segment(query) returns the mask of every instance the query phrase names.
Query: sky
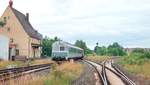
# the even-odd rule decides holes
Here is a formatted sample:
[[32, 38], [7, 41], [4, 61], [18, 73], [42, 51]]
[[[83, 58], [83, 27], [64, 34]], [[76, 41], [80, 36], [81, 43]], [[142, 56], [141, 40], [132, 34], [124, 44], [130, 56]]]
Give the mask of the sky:
[[[101, 46], [105, 45], [106, 46], [113, 43], [113, 42], [117, 42], [124, 46], [125, 47], [140, 47], [149, 48], [150, 46], [150, 0], [13, 0], [14, 4], [12, 6], [21, 12], [25, 14], [28, 13], [30, 14], [30, 21], [34, 28], [44, 36], [48, 36], [52, 38], [56, 36], [60, 37], [63, 40], [68, 42], [73, 43], [77, 40], [84, 40], [89, 48], [93, 49], [97, 42], [99, 42], [100, 47]], [[9, 0], [0, 0], [0, 15], [3, 15], [2, 14], [8, 5]]]

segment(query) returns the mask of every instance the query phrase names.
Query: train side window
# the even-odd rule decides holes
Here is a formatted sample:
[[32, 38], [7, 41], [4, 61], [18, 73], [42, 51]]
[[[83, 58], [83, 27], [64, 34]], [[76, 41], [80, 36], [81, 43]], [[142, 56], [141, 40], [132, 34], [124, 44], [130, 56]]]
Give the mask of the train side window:
[[64, 51], [66, 49], [64, 47], [60, 47], [60, 51]]

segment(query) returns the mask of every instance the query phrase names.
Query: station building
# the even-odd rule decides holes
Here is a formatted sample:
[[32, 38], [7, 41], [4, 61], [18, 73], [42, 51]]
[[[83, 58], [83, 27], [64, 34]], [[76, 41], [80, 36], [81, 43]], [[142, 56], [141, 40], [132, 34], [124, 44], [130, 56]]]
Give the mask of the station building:
[[[0, 16], [0, 21], [2, 21], [6, 24], [5, 25], [0, 27], [0, 36], [4, 36], [4, 37], [8, 38], [9, 42], [8, 43], [8, 56], [4, 56], [8, 58], [5, 58], [5, 59], [12, 60], [19, 57], [32, 58], [39, 58], [41, 55], [41, 45], [42, 35], [35, 30], [32, 26], [29, 21], [29, 13], [25, 13], [27, 14], [25, 15], [14, 8], [13, 7], [13, 2], [14, 1], [10, 0], [8, 6], [1, 17]], [[5, 49], [4, 47], [3, 49]], [[3, 55], [2, 57], [4, 57]]]

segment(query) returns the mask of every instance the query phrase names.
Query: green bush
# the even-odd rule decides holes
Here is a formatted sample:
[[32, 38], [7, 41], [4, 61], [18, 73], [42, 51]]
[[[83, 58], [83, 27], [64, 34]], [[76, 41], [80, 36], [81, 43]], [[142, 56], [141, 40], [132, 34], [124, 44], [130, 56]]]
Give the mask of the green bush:
[[148, 51], [146, 51], [142, 49], [136, 49], [128, 56], [124, 57], [122, 62], [119, 63], [124, 64], [128, 64], [132, 65], [135, 64], [140, 65], [144, 64], [144, 62], [148, 61], [150, 58], [150, 52]]
[[143, 56], [145, 58], [146, 58], [150, 59], [150, 52], [146, 51]]
[[127, 63], [133, 65], [131, 64], [136, 64], [141, 65], [147, 60], [144, 58], [144, 54], [140, 53], [131, 53], [133, 54], [128, 55], [130, 56], [124, 57], [123, 62]]
[[0, 27], [3, 27], [5, 24], [3, 21], [0, 21]]
[[133, 50], [132, 53], [144, 53], [145, 51], [145, 50], [141, 48], [137, 48]]

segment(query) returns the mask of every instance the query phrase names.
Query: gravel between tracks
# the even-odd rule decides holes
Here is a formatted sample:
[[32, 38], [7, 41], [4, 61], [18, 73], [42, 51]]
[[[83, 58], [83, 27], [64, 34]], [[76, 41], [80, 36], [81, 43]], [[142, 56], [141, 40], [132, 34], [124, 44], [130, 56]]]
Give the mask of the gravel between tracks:
[[73, 81], [72, 85], [96, 85], [95, 81], [96, 83], [96, 80], [94, 74], [95, 73], [96, 73], [95, 69], [93, 69], [95, 68], [90, 65], [86, 63], [82, 63], [84, 64], [84, 70], [80, 76], [77, 80]]

